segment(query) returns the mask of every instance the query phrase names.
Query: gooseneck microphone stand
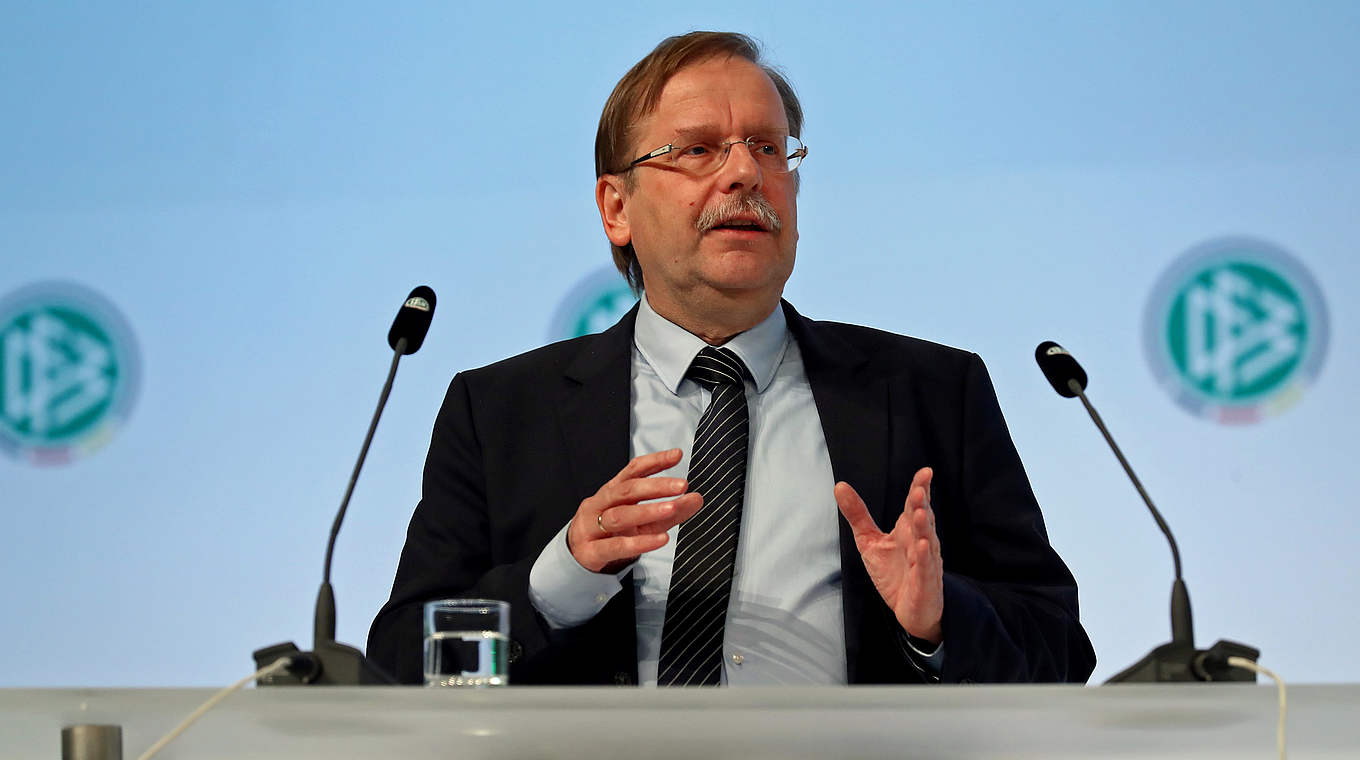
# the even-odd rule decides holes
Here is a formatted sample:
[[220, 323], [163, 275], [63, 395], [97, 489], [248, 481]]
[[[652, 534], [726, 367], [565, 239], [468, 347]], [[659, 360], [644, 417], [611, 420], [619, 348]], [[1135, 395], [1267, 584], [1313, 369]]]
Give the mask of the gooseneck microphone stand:
[[435, 294], [429, 287], [421, 286], [413, 290], [399, 311], [388, 335], [388, 343], [394, 352], [382, 391], [330, 532], [324, 561], [323, 578], [315, 604], [313, 651], [303, 652], [291, 641], [256, 650], [253, 655], [258, 667], [264, 668], [284, 656], [292, 659], [287, 668], [261, 680], [259, 685], [305, 684], [341, 685], [392, 684], [397, 681], [376, 665], [368, 661], [358, 649], [336, 641], [336, 609], [334, 592], [330, 580], [334, 547], [358, 478], [392, 387], [401, 357], [419, 350], [431, 322], [435, 304]]
[[1227, 659], [1234, 656], [1256, 661], [1260, 650], [1236, 642], [1220, 640], [1207, 650], [1197, 650], [1194, 643], [1193, 622], [1188, 590], [1183, 578], [1180, 553], [1172, 532], [1096, 410], [1084, 393], [1087, 380], [1086, 373], [1068, 352], [1056, 343], [1047, 340], [1036, 348], [1036, 360], [1055, 390], [1062, 396], [1079, 398], [1131, 481], [1170, 545], [1175, 573], [1171, 596], [1171, 640], [1155, 648], [1137, 662], [1109, 679], [1106, 683], [1142, 682], [1255, 681], [1255, 673], [1228, 665]]

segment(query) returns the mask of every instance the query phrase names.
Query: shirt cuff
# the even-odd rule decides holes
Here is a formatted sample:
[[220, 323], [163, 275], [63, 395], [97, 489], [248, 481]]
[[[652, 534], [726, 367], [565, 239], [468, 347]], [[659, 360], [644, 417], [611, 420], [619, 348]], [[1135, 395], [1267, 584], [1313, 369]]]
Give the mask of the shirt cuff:
[[942, 671], [944, 658], [944, 647], [943, 642], [936, 644], [914, 637], [899, 628], [898, 635], [898, 640], [909, 660], [919, 671], [937, 680]]
[[548, 544], [532, 566], [529, 578], [529, 598], [533, 606], [555, 630], [578, 626], [593, 618], [622, 588], [621, 579], [632, 570], [633, 563], [616, 573], [594, 573], [580, 565], [568, 548], [567, 538], [568, 522]]

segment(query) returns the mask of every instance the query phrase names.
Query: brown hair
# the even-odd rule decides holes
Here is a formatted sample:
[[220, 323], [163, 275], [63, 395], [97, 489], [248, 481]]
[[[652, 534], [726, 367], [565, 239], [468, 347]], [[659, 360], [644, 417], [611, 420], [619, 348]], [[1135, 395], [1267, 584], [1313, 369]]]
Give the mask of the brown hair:
[[[781, 98], [792, 136], [800, 137], [803, 123], [802, 108], [790, 84], [778, 70], [763, 63], [759, 46], [752, 38], [740, 33], [697, 31], [665, 39], [650, 53], [631, 68], [618, 83], [606, 102], [600, 120], [595, 143], [595, 166], [597, 178], [605, 174], [622, 174], [625, 187], [630, 190], [634, 184], [630, 173], [626, 172], [630, 145], [630, 133], [638, 120], [655, 110], [665, 86], [672, 77], [687, 66], [718, 57], [737, 56], [758, 65], [772, 80]], [[610, 244], [615, 265], [636, 293], [643, 289], [643, 275], [632, 243], [621, 247]]]

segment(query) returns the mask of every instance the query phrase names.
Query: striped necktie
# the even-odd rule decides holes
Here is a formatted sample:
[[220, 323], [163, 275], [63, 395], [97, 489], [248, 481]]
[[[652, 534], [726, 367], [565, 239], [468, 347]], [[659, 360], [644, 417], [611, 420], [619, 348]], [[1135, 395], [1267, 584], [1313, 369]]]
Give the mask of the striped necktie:
[[685, 376], [711, 390], [712, 400], [698, 422], [688, 473], [689, 489], [704, 495], [702, 510], [680, 525], [666, 606], [658, 666], [659, 686], [719, 685], [722, 666], [724, 625], [730, 595], [746, 480], [749, 421], [743, 378], [749, 374], [740, 358], [729, 349], [705, 347], [697, 355]]

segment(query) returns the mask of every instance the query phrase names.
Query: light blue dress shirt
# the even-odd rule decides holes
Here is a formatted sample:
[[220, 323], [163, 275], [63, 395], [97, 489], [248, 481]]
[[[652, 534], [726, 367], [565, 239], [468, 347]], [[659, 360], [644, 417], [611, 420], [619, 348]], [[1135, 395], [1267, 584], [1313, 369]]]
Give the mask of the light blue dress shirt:
[[[839, 540], [839, 513], [833, 494], [834, 479], [821, 423], [799, 350], [787, 329], [782, 308], [776, 308], [766, 320], [724, 344], [742, 359], [753, 377], [745, 383], [751, 426], [747, 481], [731, 597], [725, 626], [723, 683], [732, 685], [845, 684], [847, 680]], [[597, 574], [583, 568], [569, 553], [565, 525], [536, 561], [530, 576], [530, 600], [553, 628], [569, 628], [590, 620], [621, 590], [621, 578], [633, 572], [640, 684], [654, 686], [678, 525], [669, 531], [670, 542], [615, 574]], [[662, 476], [685, 478], [696, 426], [711, 393], [683, 375], [705, 342], [657, 314], [643, 297], [637, 316], [632, 360], [630, 432], [632, 456], [680, 447], [685, 453], [680, 463]]]

